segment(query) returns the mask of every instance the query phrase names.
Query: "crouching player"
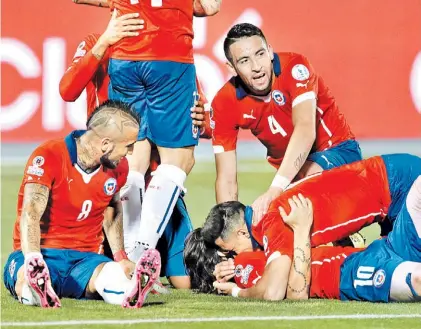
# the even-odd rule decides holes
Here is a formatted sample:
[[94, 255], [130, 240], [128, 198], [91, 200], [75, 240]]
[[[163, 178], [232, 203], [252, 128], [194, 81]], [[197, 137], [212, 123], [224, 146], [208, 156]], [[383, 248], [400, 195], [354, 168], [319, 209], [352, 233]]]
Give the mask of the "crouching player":
[[[61, 307], [60, 298], [96, 298], [101, 296], [104, 301], [111, 304], [120, 304], [124, 307], [139, 307], [143, 301], [142, 290], [150, 288], [160, 271], [160, 257], [156, 250], [149, 251], [135, 264], [128, 260], [124, 250], [122, 227], [122, 212], [119, 190], [125, 184], [128, 172], [128, 164], [125, 156], [131, 153], [139, 130], [139, 120], [124, 103], [108, 101], [97, 108], [88, 119], [86, 131], [75, 131], [63, 139], [59, 139], [48, 141], [36, 149], [28, 160], [18, 198], [18, 214], [14, 229], [14, 251], [9, 257], [4, 269], [4, 281], [6, 287], [14, 297], [24, 304], [45, 307]], [[109, 241], [114, 257], [114, 261], [102, 255], [103, 229]], [[142, 274], [149, 274], [149, 279], [143, 286], [141, 280]]]

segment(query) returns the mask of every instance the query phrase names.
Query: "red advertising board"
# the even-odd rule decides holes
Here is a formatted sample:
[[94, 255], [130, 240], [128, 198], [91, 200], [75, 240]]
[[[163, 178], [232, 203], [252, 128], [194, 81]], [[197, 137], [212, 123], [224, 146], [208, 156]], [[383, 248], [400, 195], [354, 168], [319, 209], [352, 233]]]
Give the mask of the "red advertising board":
[[[347, 1], [325, 0], [318, 1], [310, 0], [293, 1], [289, 0], [224, 0], [221, 12], [217, 16], [207, 19], [200, 18], [195, 20], [195, 40], [196, 62], [199, 76], [210, 99], [228, 78], [228, 73], [225, 69], [222, 42], [227, 31], [234, 23], [247, 21], [260, 26], [276, 51], [291, 51], [305, 54], [330, 87], [340, 107], [358, 138], [421, 138], [421, 21], [421, 2], [417, 0], [405, 0], [404, 6], [400, 0], [361, 0]], [[66, 103], [61, 100], [58, 90], [58, 84], [81, 39], [90, 32], [103, 32], [110, 16], [108, 10], [74, 4], [71, 0], [16, 1], [7, 0], [2, 2], [2, 42], [0, 47], [2, 76], [0, 121], [3, 141], [17, 142], [31, 141], [38, 142], [49, 138], [61, 136], [73, 129], [83, 127], [86, 115], [83, 97], [75, 103]]]

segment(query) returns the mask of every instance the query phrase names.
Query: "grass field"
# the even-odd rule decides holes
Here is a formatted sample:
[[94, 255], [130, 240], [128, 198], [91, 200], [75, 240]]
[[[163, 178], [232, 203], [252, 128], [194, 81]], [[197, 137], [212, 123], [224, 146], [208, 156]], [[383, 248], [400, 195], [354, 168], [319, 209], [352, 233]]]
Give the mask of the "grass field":
[[[60, 328], [71, 326], [79, 328], [121, 328], [127, 326], [131, 328], [221, 328], [228, 326], [232, 329], [245, 327], [252, 328], [357, 328], [421, 328], [420, 304], [377, 304], [316, 300], [301, 302], [267, 302], [240, 300], [229, 297], [198, 295], [188, 291], [172, 291], [170, 295], [162, 296], [150, 296], [146, 305], [142, 309], [127, 310], [98, 301], [78, 301], [67, 299], [62, 300], [62, 308], [55, 310], [26, 307], [14, 301], [2, 284], [1, 293], [1, 315], [2, 327], [16, 326]], [[198, 226], [203, 222], [207, 212], [214, 203], [214, 194], [213, 187], [215, 176], [212, 163], [199, 163], [189, 178], [187, 185], [188, 192], [186, 200], [194, 225]], [[22, 167], [3, 167], [1, 177], [1, 190], [2, 194], [1, 207], [1, 254], [3, 267], [12, 245], [11, 236], [16, 210], [16, 198], [22, 174]], [[251, 203], [270, 183], [274, 173], [265, 162], [246, 162], [239, 166], [240, 199], [245, 203]], [[378, 231], [377, 227], [365, 229], [365, 234], [369, 240], [376, 238]]]

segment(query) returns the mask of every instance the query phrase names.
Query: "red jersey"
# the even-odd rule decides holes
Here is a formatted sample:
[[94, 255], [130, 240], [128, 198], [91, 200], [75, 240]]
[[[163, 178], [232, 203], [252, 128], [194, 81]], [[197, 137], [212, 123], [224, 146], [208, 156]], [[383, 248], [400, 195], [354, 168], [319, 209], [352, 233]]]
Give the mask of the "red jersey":
[[213, 144], [215, 153], [221, 153], [236, 149], [237, 137], [239, 129], [249, 129], [267, 149], [268, 161], [277, 168], [282, 161], [294, 128], [292, 120], [292, 108], [305, 100], [317, 99], [316, 139], [311, 152], [321, 151], [337, 145], [342, 142], [355, 138], [343, 115], [339, 111], [335, 100], [322, 78], [316, 73], [309, 62], [304, 56], [293, 53], [274, 53], [273, 68], [275, 77], [273, 83], [271, 93], [265, 97], [252, 96], [247, 93], [238, 78], [233, 78], [224, 85], [219, 91], [212, 102], [213, 116]]
[[186, 63], [193, 63], [193, 47], [192, 43], [194, 34], [193, 31], [193, 0], [111, 0], [111, 10], [117, 9], [120, 16], [121, 15], [138, 12], [141, 19], [145, 20], [144, 29], [140, 30], [137, 37], [124, 38], [113, 46], [111, 57], [117, 59], [136, 61], [145, 61], [162, 60]]
[[[309, 296], [311, 298], [340, 299], [340, 288], [341, 266], [345, 259], [353, 253], [364, 250], [350, 247], [320, 247], [311, 249], [312, 264], [311, 262], [311, 282]], [[254, 252], [247, 252], [241, 253], [235, 257], [234, 261], [235, 267], [235, 282], [241, 288], [249, 288], [257, 284], [264, 272], [267, 260], [263, 251], [256, 251]]]
[[293, 250], [293, 232], [283, 221], [278, 209], [281, 205], [288, 214], [290, 210], [288, 199], [300, 193], [312, 201], [314, 216], [311, 238], [312, 246], [317, 246], [338, 240], [358, 231], [362, 228], [374, 222], [383, 220], [391, 203], [391, 198], [385, 165], [381, 157], [375, 157], [339, 167], [307, 177], [292, 185], [276, 199], [271, 204], [267, 213], [257, 225], [252, 227], [252, 234], [258, 243], [263, 246], [267, 257], [275, 258], [282, 254], [292, 258]]
[[14, 241], [13, 246], [15, 251], [21, 249], [20, 232], [20, 222], [25, 184], [34, 183], [45, 185], [50, 191], [48, 204], [41, 219], [41, 248], [47, 248], [68, 249], [98, 253], [102, 251], [103, 233], [102, 228], [104, 212], [113, 197], [125, 183], [128, 175], [128, 164], [126, 158], [122, 159], [116, 169], [108, 169], [101, 166], [95, 171], [89, 174], [85, 173], [77, 164], [76, 142], [74, 138], [84, 133], [76, 130], [65, 138], [48, 141], [37, 148], [32, 154], [27, 163], [22, 183], [19, 192], [17, 210], [17, 218], [15, 223], [13, 237]]
[[108, 99], [108, 87], [110, 79], [108, 73], [109, 51], [106, 52], [103, 58], [99, 60], [93, 55], [91, 50], [101, 35], [93, 33], [88, 35], [79, 45], [77, 49], [71, 64], [61, 79], [59, 87], [60, 93], [63, 99], [68, 102], [72, 102], [76, 100], [86, 87], [87, 99], [88, 117], [97, 106]]

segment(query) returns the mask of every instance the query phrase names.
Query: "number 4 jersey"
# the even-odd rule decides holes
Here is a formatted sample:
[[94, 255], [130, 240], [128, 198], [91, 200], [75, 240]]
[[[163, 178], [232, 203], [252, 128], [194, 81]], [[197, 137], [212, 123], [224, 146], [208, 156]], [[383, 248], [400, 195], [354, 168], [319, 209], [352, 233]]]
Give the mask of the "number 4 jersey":
[[304, 101], [312, 99], [317, 100], [316, 139], [312, 152], [321, 151], [337, 145], [354, 137], [344, 117], [339, 111], [335, 101], [328, 88], [321, 77], [315, 73], [311, 65], [304, 56], [293, 53], [276, 53], [273, 60], [273, 70], [274, 74], [271, 92], [265, 97], [251, 96], [246, 90], [238, 78], [233, 78], [225, 84], [215, 97], [212, 104], [213, 147], [216, 154], [236, 149], [237, 137], [239, 128], [250, 130], [261, 142], [267, 149], [268, 161], [277, 168], [281, 163], [293, 131], [292, 108]]
[[53, 248], [95, 252], [100, 253], [103, 239], [102, 225], [104, 212], [114, 196], [126, 182], [128, 171], [128, 164], [126, 158], [122, 159], [116, 169], [108, 169], [101, 166], [90, 174], [85, 173], [77, 164], [76, 138], [82, 135], [85, 131], [74, 131], [65, 138], [48, 141], [37, 148], [30, 157], [26, 166], [18, 197], [17, 214], [14, 230], [14, 250], [21, 250], [20, 231], [20, 223], [25, 185], [32, 183], [40, 184], [48, 187], [50, 191], [48, 204], [41, 219], [41, 248]]

